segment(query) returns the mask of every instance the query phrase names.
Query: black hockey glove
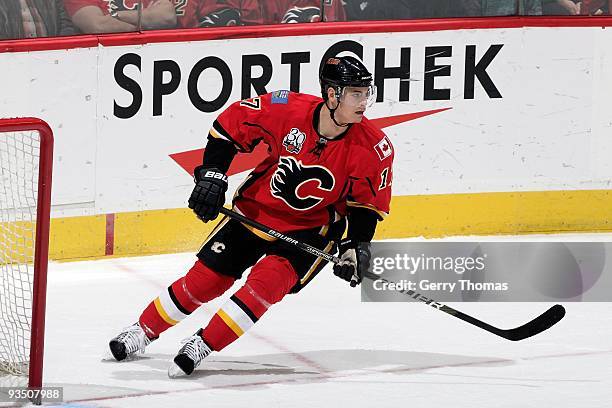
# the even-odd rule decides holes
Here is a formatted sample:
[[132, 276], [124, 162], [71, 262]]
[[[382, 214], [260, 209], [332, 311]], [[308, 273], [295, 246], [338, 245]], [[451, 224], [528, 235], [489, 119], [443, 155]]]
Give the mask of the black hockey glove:
[[282, 20], [282, 23], [303, 23], [316, 22], [320, 21], [320, 11], [318, 7], [294, 7], [286, 12]]
[[196, 184], [188, 201], [188, 205], [196, 214], [201, 220], [205, 222], [213, 220], [217, 217], [221, 208], [225, 202], [225, 193], [228, 187], [227, 176], [219, 170], [215, 168], [203, 168], [200, 166], [195, 168], [194, 175]]
[[362, 281], [363, 275], [369, 270], [371, 254], [369, 242], [356, 242], [350, 239], [344, 239], [339, 244], [339, 252], [341, 261], [342, 262], [333, 266], [333, 270], [335, 275], [349, 282], [353, 288]]

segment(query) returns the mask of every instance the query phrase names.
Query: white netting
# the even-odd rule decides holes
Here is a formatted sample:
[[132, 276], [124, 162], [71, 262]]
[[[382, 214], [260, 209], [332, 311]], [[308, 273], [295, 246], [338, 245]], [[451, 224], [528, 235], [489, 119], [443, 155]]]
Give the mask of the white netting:
[[40, 137], [38, 132], [3, 132], [0, 127], [0, 373], [8, 373], [18, 375], [28, 375], [32, 306], [32, 292], [38, 174], [40, 151]]

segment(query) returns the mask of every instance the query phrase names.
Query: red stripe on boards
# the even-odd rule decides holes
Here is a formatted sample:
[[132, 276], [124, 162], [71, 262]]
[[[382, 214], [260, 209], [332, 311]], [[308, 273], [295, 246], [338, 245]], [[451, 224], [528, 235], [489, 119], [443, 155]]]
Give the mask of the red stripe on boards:
[[114, 255], [114, 239], [115, 213], [112, 214], [106, 214], [106, 220], [105, 243], [105, 255]]

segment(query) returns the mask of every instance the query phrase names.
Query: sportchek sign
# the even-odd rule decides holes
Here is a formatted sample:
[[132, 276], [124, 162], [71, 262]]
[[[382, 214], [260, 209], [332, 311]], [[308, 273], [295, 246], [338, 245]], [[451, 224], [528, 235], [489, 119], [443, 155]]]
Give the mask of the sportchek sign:
[[[164, 116], [164, 102], [174, 95], [179, 96], [197, 110], [204, 113], [216, 113], [237, 95], [240, 100], [281, 89], [297, 92], [311, 89], [322, 61], [341, 53], [349, 53], [364, 59], [364, 44], [353, 40], [343, 40], [332, 44], [324, 51], [323, 56], [314, 59], [310, 50], [284, 52], [282, 46], [274, 52], [265, 49], [259, 50], [266, 53], [244, 54], [234, 57], [230, 54], [207, 55], [212, 49], [205, 47], [206, 54], [199, 59], [158, 59], [164, 54], [156, 53], [156, 59], [143, 61], [143, 57], [133, 51], [117, 57], [112, 71], [115, 84], [121, 89], [113, 102], [113, 116], [122, 119], [130, 119], [142, 112], [143, 115]], [[377, 92], [376, 103], [385, 103], [386, 98], [400, 102], [421, 101], [450, 101], [452, 94], [459, 94], [465, 99], [475, 99], [475, 87], [483, 88], [487, 98], [502, 98], [502, 94], [487, 70], [503, 48], [503, 44], [478, 45], [470, 44], [463, 46], [426, 46], [417, 50], [410, 47], [391, 48], [383, 47], [370, 50], [374, 57], [365, 59], [374, 75]], [[217, 92], [201, 92], [199, 84], [215, 81], [219, 84]], [[420, 92], [411, 91], [411, 80], [424, 82]], [[456, 87], [436, 85], [445, 78], [460, 78], [450, 83]], [[142, 105], [144, 92], [150, 92], [151, 106]], [[391, 93], [388, 89], [392, 82], [397, 83], [397, 92]], [[128, 104], [116, 101], [124, 98], [126, 93], [130, 96]], [[453, 54], [460, 54], [462, 59], [452, 58]], [[281, 88], [272, 88], [274, 83]]]

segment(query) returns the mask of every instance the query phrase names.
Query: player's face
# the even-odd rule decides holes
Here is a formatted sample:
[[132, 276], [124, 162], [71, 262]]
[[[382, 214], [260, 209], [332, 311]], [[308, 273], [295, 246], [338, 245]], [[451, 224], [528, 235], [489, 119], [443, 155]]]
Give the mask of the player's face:
[[340, 103], [337, 114], [338, 114], [343, 118], [346, 123], [360, 123], [366, 110], [371, 104], [375, 97], [374, 87], [345, 87], [340, 98]]

